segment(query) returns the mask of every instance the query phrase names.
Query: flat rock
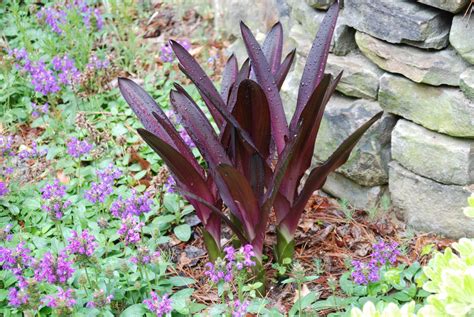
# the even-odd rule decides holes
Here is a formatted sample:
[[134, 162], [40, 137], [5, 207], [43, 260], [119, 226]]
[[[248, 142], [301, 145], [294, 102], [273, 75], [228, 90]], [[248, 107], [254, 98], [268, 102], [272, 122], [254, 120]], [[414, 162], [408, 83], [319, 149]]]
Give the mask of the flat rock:
[[357, 45], [364, 55], [381, 68], [389, 72], [401, 74], [415, 82], [424, 83], [435, 86], [444, 85], [459, 86], [459, 79], [460, 75], [469, 65], [457, 53], [454, 49], [448, 48], [439, 51], [431, 52], [418, 48], [407, 46], [391, 44], [375, 38], [361, 32], [357, 32], [355, 36]]
[[453, 136], [474, 138], [474, 103], [465, 97], [461, 90], [455, 88], [445, 87], [434, 87], [422, 84], [418, 84], [402, 77], [385, 73], [380, 80], [379, 95], [378, 99], [382, 108], [391, 113], [396, 114], [421, 125], [429, 129]]
[[462, 73], [460, 77], [460, 87], [466, 97], [472, 101], [474, 101], [474, 67], [471, 67]]
[[345, 0], [345, 6], [346, 16], [351, 18], [347, 20], [349, 25], [360, 31], [391, 43], [403, 43], [418, 47], [425, 48], [440, 49], [447, 46], [450, 26], [450, 18], [448, 13], [415, 3], [411, 0], [379, 0], [375, 1], [371, 0]]
[[409, 170], [421, 176], [426, 177], [441, 183], [445, 184], [466, 185], [474, 183], [474, 140], [462, 139], [452, 137], [437, 133], [424, 128], [412, 122], [400, 119], [392, 133], [392, 141], [391, 150], [392, 158]]
[[287, 0], [290, 10], [290, 18], [298, 22], [303, 26], [305, 31], [313, 40], [321, 24], [326, 12], [322, 11], [318, 11], [309, 6], [305, 1], [299, 0]]
[[422, 177], [409, 171], [394, 161], [390, 163], [390, 176], [389, 189], [393, 206], [399, 215], [405, 220], [407, 224], [418, 230], [425, 232], [431, 232], [444, 235], [456, 239], [462, 237], [474, 237], [474, 219], [469, 218], [464, 215], [462, 209], [467, 205], [467, 199], [470, 195], [470, 191], [462, 186], [454, 185], [444, 185], [430, 179]]
[[467, 61], [472, 64], [474, 64], [474, 37], [472, 33], [474, 29], [474, 19], [472, 16], [471, 18], [463, 17], [463, 13], [453, 17], [451, 29], [449, 36], [449, 40], [451, 44], [462, 57]]
[[368, 187], [362, 186], [336, 172], [332, 172], [328, 177], [322, 189], [325, 192], [335, 197], [347, 200], [351, 206], [357, 209], [368, 210], [376, 206], [386, 191], [386, 186], [378, 186]]
[[464, 9], [467, 5], [469, 2], [469, 0], [416, 0], [419, 2], [439, 9], [451, 12], [452, 13], [457, 13]]
[[305, 0], [306, 3], [310, 6], [315, 9], [326, 10], [336, 1], [334, 0]]
[[[352, 152], [347, 162], [337, 170], [338, 172], [360, 185], [365, 186], [369, 186], [382, 185], [388, 183], [388, 163], [390, 160], [390, 143], [391, 133], [396, 121], [395, 117], [390, 115], [386, 115], [371, 127], [361, 139]], [[327, 159], [348, 136], [364, 123], [377, 113], [382, 110], [377, 102], [366, 100], [356, 100], [345, 97], [334, 95], [330, 100], [326, 108], [321, 124], [316, 143], [314, 156], [317, 161], [321, 162]]]
[[348, 55], [344, 56], [329, 55], [326, 68], [326, 72], [336, 76], [343, 70], [343, 75], [336, 89], [345, 95], [355, 97], [369, 99], [377, 99], [380, 78], [384, 72], [381, 70], [360, 53], [353, 52]]

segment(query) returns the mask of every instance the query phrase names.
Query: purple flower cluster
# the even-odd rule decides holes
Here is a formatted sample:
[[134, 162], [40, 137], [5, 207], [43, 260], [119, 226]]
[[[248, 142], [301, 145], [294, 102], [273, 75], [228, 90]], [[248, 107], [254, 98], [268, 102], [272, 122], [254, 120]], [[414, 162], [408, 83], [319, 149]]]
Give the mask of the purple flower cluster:
[[380, 275], [380, 269], [387, 265], [393, 265], [395, 264], [400, 253], [398, 249], [398, 245], [395, 241], [389, 244], [382, 240], [372, 246], [373, 250], [370, 256], [369, 262], [364, 262], [356, 260], [352, 261], [353, 269], [351, 276], [355, 283], [362, 285], [371, 283], [379, 281]]
[[134, 216], [129, 214], [126, 218], [122, 218], [122, 222], [121, 226], [117, 232], [121, 237], [125, 244], [125, 245], [134, 244], [138, 243], [141, 239], [141, 230], [144, 225], [144, 222], [139, 222], [138, 218]]
[[0, 246], [0, 262], [2, 270], [8, 270], [12, 272], [16, 277], [21, 278], [23, 271], [27, 268], [33, 263], [33, 259], [30, 254], [32, 252], [25, 246], [26, 242], [22, 241], [13, 250], [11, 249]]
[[59, 287], [58, 286], [58, 290], [57, 294], [53, 295], [48, 295], [43, 298], [43, 303], [48, 307], [59, 309], [66, 309], [71, 308], [76, 304], [76, 300], [74, 298], [73, 290], [71, 289], [64, 290], [63, 288]]
[[11, 231], [12, 225], [11, 224], [7, 224], [3, 229], [0, 229], [0, 241], [11, 241], [11, 240], [13, 237], [12, 233], [11, 235]]
[[168, 177], [164, 185], [164, 188], [167, 193], [175, 193], [175, 189], [176, 183], [175, 179], [171, 176], [168, 176]]
[[29, 299], [28, 294], [26, 289], [22, 289], [22, 288], [18, 289], [15, 287], [9, 289], [8, 300], [10, 305], [14, 307], [19, 307], [23, 305], [27, 305]]
[[65, 210], [70, 207], [71, 203], [69, 200], [63, 200], [66, 193], [66, 187], [60, 184], [57, 179], [51, 184], [47, 184], [41, 189], [42, 197], [45, 202], [42, 206], [42, 209], [47, 212], [53, 221], [58, 221], [62, 219]]
[[142, 196], [138, 196], [135, 190], [132, 190], [132, 194], [130, 198], [124, 199], [120, 196], [117, 200], [113, 202], [110, 208], [110, 211], [113, 216], [119, 218], [125, 218], [129, 215], [134, 215], [139, 216], [150, 211], [153, 202], [150, 198], [150, 192], [145, 192]]
[[151, 295], [151, 299], [146, 299], [142, 302], [147, 306], [148, 309], [154, 313], [157, 317], [161, 317], [164, 316], [168, 314], [172, 311], [171, 301], [168, 296], [167, 294], [166, 294], [161, 297], [154, 292], [153, 291], [149, 294]]
[[[170, 63], [173, 62], [174, 58], [174, 54], [172, 49], [168, 42], [161, 47], [160, 57], [161, 56], [161, 61]], [[177, 40], [177, 44], [178, 43], [185, 48], [188, 52], [191, 48], [191, 43], [187, 40]]]
[[246, 300], [247, 301], [240, 302], [239, 300], [235, 300], [233, 303], [233, 306], [232, 317], [244, 317], [247, 315], [247, 311], [248, 307], [250, 304], [250, 302]]
[[4, 157], [7, 156], [12, 156], [13, 154], [12, 148], [14, 140], [13, 136], [10, 136], [0, 135], [0, 156]]
[[93, 235], [89, 234], [88, 230], [84, 230], [79, 234], [73, 230], [72, 235], [68, 240], [69, 244], [68, 243], [67, 249], [70, 254], [74, 254], [81, 255], [89, 257], [92, 256], [95, 250], [98, 245]]
[[68, 141], [67, 146], [67, 150], [68, 154], [77, 159], [84, 155], [88, 154], [92, 149], [93, 145], [84, 140], [81, 141], [74, 137], [71, 137]]
[[150, 252], [150, 251], [147, 246], [139, 245], [137, 248], [137, 252], [136, 256], [131, 257], [130, 260], [133, 263], [139, 265], [143, 265], [148, 264], [153, 261], [157, 260], [161, 255], [160, 251]]
[[44, 95], [53, 94], [59, 92], [61, 88], [56, 76], [54, 74], [52, 70], [48, 69], [44, 61], [40, 60], [35, 63], [31, 63], [32, 66], [29, 69], [25, 67], [22, 69], [30, 73], [31, 78], [31, 82], [34, 87], [35, 91]]
[[[51, 27], [54, 32], [60, 35], [63, 35], [65, 27], [68, 21], [68, 11], [59, 8], [53, 7], [43, 7], [37, 14], [37, 18], [41, 21], [43, 21]], [[101, 30], [103, 26], [103, 19], [101, 14], [99, 10], [89, 6], [86, 1], [80, 0], [75, 0], [72, 2], [65, 6], [66, 9], [72, 12], [76, 12], [81, 15], [84, 24], [89, 31], [91, 27], [91, 20], [95, 19], [96, 26], [98, 30]], [[62, 4], [61, 8], [65, 7]]]
[[61, 84], [68, 85], [72, 85], [80, 81], [81, 72], [76, 68], [74, 60], [68, 57], [68, 55], [61, 56], [55, 56], [52, 60], [53, 69], [57, 72], [57, 76]]
[[61, 252], [57, 257], [53, 256], [50, 252], [44, 254], [42, 259], [36, 263], [34, 276], [37, 281], [46, 281], [52, 284], [58, 283], [63, 284], [70, 278], [75, 271], [72, 266], [73, 262], [69, 260], [68, 256], [65, 252]]
[[224, 248], [225, 255], [224, 259], [218, 258], [214, 264], [210, 262], [206, 263], [206, 270], [204, 274], [209, 277], [212, 282], [216, 284], [222, 281], [225, 282], [230, 282], [233, 280], [235, 271], [242, 271], [243, 269], [252, 267], [257, 264], [251, 259], [255, 256], [252, 245], [248, 244], [241, 247], [238, 251], [231, 246]]
[[32, 109], [32, 113], [31, 114], [33, 118], [37, 118], [41, 116], [42, 115], [49, 113], [49, 104], [47, 103], [42, 104], [44, 105], [37, 105], [37, 104], [32, 102], [31, 105]]
[[0, 197], [7, 195], [9, 191], [8, 188], [7, 184], [3, 181], [0, 180]]
[[33, 141], [31, 145], [31, 148], [24, 147], [19, 151], [17, 156], [20, 160], [24, 160], [36, 158], [47, 155], [47, 151], [46, 149], [40, 150], [38, 148], [37, 143]]
[[100, 70], [108, 68], [110, 65], [110, 63], [108, 59], [102, 59], [104, 60], [99, 59], [97, 55], [94, 53], [92, 53], [89, 58], [88, 64], [86, 66], [87, 69], [91, 71], [98, 70]]
[[91, 183], [91, 188], [86, 192], [84, 196], [88, 200], [92, 203], [96, 203], [98, 202], [103, 203], [106, 199], [113, 191], [113, 186], [116, 179], [120, 178], [122, 173], [119, 169], [114, 167], [112, 163], [108, 167], [103, 170], [98, 170], [96, 173], [100, 181]]
[[108, 306], [110, 304], [114, 297], [112, 294], [108, 295], [106, 295], [105, 290], [101, 289], [93, 293], [93, 301], [89, 301], [86, 305], [86, 307], [91, 308], [100, 308]]

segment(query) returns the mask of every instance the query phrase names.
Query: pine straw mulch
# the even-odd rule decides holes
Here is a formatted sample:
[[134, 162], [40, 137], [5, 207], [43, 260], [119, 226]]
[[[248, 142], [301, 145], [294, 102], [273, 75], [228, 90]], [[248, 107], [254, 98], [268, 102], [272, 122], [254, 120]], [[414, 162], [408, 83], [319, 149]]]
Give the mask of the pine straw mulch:
[[[315, 194], [308, 203], [305, 214], [301, 220], [295, 239], [297, 243], [296, 247], [295, 260], [303, 265], [307, 276], [319, 274], [319, 278], [306, 284], [304, 290], [320, 292], [320, 299], [325, 299], [332, 295], [344, 295], [338, 288], [334, 293], [330, 286], [331, 281], [338, 280], [341, 275], [349, 270], [348, 265], [352, 259], [366, 259], [370, 254], [372, 244], [382, 239], [388, 242], [394, 241], [398, 243], [403, 251], [398, 261], [409, 265], [416, 261], [425, 264], [429, 260], [429, 256], [423, 253], [424, 246], [430, 245], [433, 250], [441, 250], [452, 244], [452, 240], [429, 234], [416, 233], [406, 228], [404, 224], [395, 219], [392, 212], [388, 211], [372, 219], [363, 210], [354, 210], [351, 220], [346, 217], [334, 199]], [[191, 257], [188, 251], [190, 246], [195, 250], [205, 250], [200, 236], [195, 233], [195, 239], [187, 243], [180, 243], [173, 239], [176, 243], [170, 250], [173, 255], [172, 259], [177, 265], [177, 271], [180, 275], [190, 277], [198, 282], [192, 286], [197, 289], [193, 295], [196, 301], [209, 305], [220, 301], [215, 289], [211, 287], [204, 276], [204, 264], [208, 261], [204, 251], [199, 256]], [[268, 258], [266, 266], [267, 279], [270, 283], [265, 297], [270, 301], [270, 305], [277, 308], [282, 312], [287, 312], [292, 306], [295, 300], [296, 286], [291, 284], [280, 284], [275, 280], [276, 272], [271, 266], [273, 256], [271, 248], [267, 247], [264, 251]], [[266, 245], [271, 247], [275, 242], [274, 226], [270, 226], [267, 234]], [[319, 272], [316, 272], [315, 261], [319, 263]], [[332, 311], [321, 311], [322, 317]], [[229, 237], [228, 231], [223, 235]]]

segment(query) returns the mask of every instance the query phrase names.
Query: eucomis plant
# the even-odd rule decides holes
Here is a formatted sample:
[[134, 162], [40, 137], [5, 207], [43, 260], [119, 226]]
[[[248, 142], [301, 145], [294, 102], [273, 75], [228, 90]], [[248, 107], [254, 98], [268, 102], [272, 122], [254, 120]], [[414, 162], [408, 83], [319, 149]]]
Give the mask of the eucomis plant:
[[[120, 77], [119, 84], [122, 95], [140, 119], [146, 129], [138, 129], [138, 133], [163, 160], [176, 182], [178, 191], [192, 204], [203, 225], [203, 235], [210, 259], [213, 260], [221, 254], [221, 226], [223, 222], [230, 227], [242, 244], [252, 243], [256, 255], [257, 267], [261, 267], [265, 235], [268, 229], [271, 212], [275, 212], [277, 243], [274, 249], [277, 260], [282, 263], [284, 258], [292, 258], [295, 246], [294, 235], [306, 204], [314, 191], [321, 188], [329, 174], [346, 162], [353, 148], [364, 133], [382, 114], [377, 114], [348, 137], [326, 161], [310, 170], [316, 139], [326, 104], [334, 92], [342, 74], [334, 78], [324, 72], [330, 45], [340, 6], [336, 2], [328, 11], [321, 25], [308, 56], [299, 87], [295, 111], [289, 124], [286, 119], [282, 100], [279, 92], [295, 57], [295, 49], [282, 59], [283, 31], [280, 22], [274, 25], [261, 46], [244, 23], [239, 25], [249, 58], [239, 67], [235, 56], [230, 56], [224, 69], [219, 92], [193, 57], [175, 41], [169, 42], [179, 61], [179, 68], [196, 86], [217, 128], [212, 125], [198, 105], [180, 85], [176, 84], [170, 94], [171, 103], [181, 123], [206, 162], [205, 167], [200, 165], [165, 113], [146, 92], [131, 80]], [[308, 175], [303, 182], [303, 177], [308, 171]]]

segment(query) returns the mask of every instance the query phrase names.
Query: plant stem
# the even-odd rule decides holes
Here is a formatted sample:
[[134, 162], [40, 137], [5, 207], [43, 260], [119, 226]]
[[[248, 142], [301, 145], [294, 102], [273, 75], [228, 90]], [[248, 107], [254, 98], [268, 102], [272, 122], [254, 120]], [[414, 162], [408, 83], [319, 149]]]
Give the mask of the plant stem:
[[85, 265], [84, 268], [87, 280], [88, 280], [89, 287], [92, 289], [93, 289], [91, 282], [91, 280], [88, 273], [87, 268]]

